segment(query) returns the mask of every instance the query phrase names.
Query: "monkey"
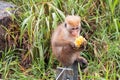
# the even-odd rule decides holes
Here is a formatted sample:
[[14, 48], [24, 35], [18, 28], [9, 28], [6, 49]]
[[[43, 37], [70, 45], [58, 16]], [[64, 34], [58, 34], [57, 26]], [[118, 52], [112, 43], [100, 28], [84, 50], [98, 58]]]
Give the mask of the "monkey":
[[84, 48], [87, 43], [88, 42], [84, 42], [80, 48], [78, 49], [77, 50], [74, 42], [77, 36], [80, 36], [81, 25], [81, 21], [80, 16], [74, 15], [68, 15], [67, 17], [66, 15], [65, 21], [59, 25], [57, 27], [52, 34], [51, 42], [52, 52], [53, 54], [57, 59], [63, 66], [68, 66], [72, 65], [75, 61], [78, 61], [79, 64], [85, 67], [82, 68], [85, 69], [87, 67], [88, 63], [86, 59], [80, 56], [80, 51]]

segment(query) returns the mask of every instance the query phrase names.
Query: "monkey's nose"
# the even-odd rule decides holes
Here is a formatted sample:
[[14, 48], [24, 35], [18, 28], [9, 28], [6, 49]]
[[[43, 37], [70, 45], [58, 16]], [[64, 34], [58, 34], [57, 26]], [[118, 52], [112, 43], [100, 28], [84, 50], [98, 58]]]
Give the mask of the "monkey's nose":
[[77, 36], [78, 32], [75, 30], [71, 32], [72, 36]]

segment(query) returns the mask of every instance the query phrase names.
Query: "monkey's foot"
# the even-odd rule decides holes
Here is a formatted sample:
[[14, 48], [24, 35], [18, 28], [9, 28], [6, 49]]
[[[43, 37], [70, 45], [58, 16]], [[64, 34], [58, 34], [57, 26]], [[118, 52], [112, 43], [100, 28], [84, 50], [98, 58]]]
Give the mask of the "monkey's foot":
[[83, 58], [78, 61], [80, 65], [80, 69], [83, 71], [86, 67], [87, 69], [88, 64], [87, 60]]

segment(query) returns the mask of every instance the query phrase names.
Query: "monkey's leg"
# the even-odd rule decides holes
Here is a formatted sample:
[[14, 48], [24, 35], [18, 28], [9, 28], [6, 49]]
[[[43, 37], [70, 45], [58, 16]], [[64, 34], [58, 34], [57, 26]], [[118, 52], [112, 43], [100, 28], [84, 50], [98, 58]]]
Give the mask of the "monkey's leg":
[[84, 70], [88, 65], [88, 63], [86, 59], [82, 57], [78, 56], [77, 59], [77, 60], [80, 65], [81, 70]]

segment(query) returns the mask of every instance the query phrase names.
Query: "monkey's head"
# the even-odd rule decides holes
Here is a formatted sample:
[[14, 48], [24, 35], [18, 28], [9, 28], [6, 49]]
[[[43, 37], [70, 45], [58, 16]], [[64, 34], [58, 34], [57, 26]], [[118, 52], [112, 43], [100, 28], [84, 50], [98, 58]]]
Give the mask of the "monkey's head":
[[65, 27], [71, 36], [75, 37], [79, 36], [81, 25], [80, 23], [81, 21], [79, 16], [71, 15], [70, 15], [66, 17], [65, 20]]

